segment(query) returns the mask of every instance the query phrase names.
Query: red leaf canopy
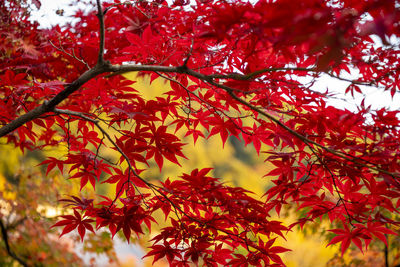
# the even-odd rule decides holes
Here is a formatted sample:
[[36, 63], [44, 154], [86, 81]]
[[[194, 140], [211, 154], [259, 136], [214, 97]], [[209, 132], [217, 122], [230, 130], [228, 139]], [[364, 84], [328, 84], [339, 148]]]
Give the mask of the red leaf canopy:
[[[330, 101], [334, 96], [330, 91], [316, 92], [312, 85], [323, 76], [348, 83], [345, 92], [353, 95], [368, 94], [372, 88], [389, 92], [396, 98], [400, 84], [398, 39], [400, 34], [400, 15], [397, 1], [321, 0], [235, 1], [140, 1], [134, 2], [100, 1], [88, 12], [78, 11], [75, 23], [43, 30], [29, 20], [29, 13], [23, 1], [10, 0], [0, 3], [0, 136], [3, 142], [13, 144], [23, 150], [50, 148], [63, 144], [69, 148], [63, 159], [52, 157], [46, 158], [47, 174], [56, 168], [71, 178], [78, 179], [82, 191], [100, 181], [116, 185], [116, 194], [101, 201], [73, 196], [64, 200], [72, 210], [72, 215], [65, 215], [53, 226], [64, 226], [62, 235], [76, 229], [83, 240], [86, 230], [108, 228], [112, 235], [121, 230], [128, 241], [132, 234], [140, 236], [155, 223], [154, 213], [160, 209], [171, 224], [154, 237], [148, 256], [167, 259], [171, 265], [188, 266], [192, 262], [213, 266], [283, 266], [280, 254], [288, 249], [275, 245], [276, 238], [284, 237], [292, 226], [309, 224], [318, 218], [330, 220], [332, 238], [329, 244], [341, 243], [342, 255], [352, 242], [362, 250], [375, 238], [387, 243], [385, 235], [396, 233], [399, 222], [400, 184], [399, 111], [385, 108], [374, 110], [361, 101], [357, 112], [333, 107]], [[158, 182], [143, 178], [155, 162], [161, 171], [167, 160], [179, 166], [192, 157], [183, 153], [185, 142], [181, 136], [205, 139], [213, 135], [219, 136], [224, 143], [233, 137], [248, 145], [253, 145], [262, 158], [274, 167], [264, 175], [273, 182], [261, 200], [242, 188], [227, 185], [211, 175], [211, 169], [196, 169], [179, 177]], [[138, 76], [164, 80], [168, 91], [149, 101], [122, 74], [135, 71]], [[270, 213], [294, 206], [300, 213], [298, 221], [289, 227], [271, 218]], [[119, 154], [117, 163], [109, 161], [102, 154], [107, 148]], [[32, 2], [40, 9], [40, 1]], [[348, 73], [358, 73], [350, 79]]]

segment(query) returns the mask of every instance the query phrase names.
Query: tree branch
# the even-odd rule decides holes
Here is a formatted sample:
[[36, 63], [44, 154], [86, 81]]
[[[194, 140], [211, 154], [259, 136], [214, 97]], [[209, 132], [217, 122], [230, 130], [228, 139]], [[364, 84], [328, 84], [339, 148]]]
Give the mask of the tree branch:
[[313, 72], [317, 72], [316, 69], [312, 68], [308, 68], [288, 67], [279, 67], [275, 68], [267, 68], [252, 72], [253, 73], [245, 74], [236, 73], [222, 74], [212, 74], [207, 77], [218, 79], [225, 79], [244, 80], [248, 80], [264, 73], [270, 72], [287, 71], [300, 71]]
[[99, 35], [100, 33], [99, 40], [99, 48], [97, 65], [101, 65], [100, 66], [104, 64], [104, 59], [105, 39], [105, 31], [104, 18], [104, 14], [102, 9], [101, 0], [96, 0], [97, 4], [97, 7], [98, 11], [96, 15], [98, 17], [99, 23]]
[[57, 47], [50, 39], [49, 42], [50, 43], [52, 47], [61, 52], [78, 61], [83, 64], [88, 68], [86, 69], [90, 69], [90, 67], [87, 62], [86, 62], [82, 59], [78, 58], [75, 54], [74, 50], [72, 50], [72, 54], [66, 51], [61, 44], [61, 40], [59, 40], [60, 46], [61, 47]]
[[41, 105], [30, 111], [18, 117], [12, 121], [0, 128], [0, 138], [10, 133], [20, 127], [26, 123], [35, 119], [46, 113], [51, 111], [59, 104], [70, 95], [79, 89], [82, 85], [105, 71], [105, 65], [101, 66], [97, 66], [89, 70], [84, 73], [77, 79], [73, 82], [65, 86], [65, 89], [59, 93], [49, 101], [44, 101]]
[[385, 235], [387, 242], [387, 246], [385, 243], [384, 246], [384, 261], [385, 267], [389, 267], [389, 238], [387, 234], [385, 234]]
[[28, 266], [28, 265], [24, 260], [19, 257], [11, 250], [10, 245], [8, 240], [8, 236], [7, 229], [4, 224], [2, 220], [0, 218], [0, 226], [3, 239], [8, 255], [14, 259], [23, 266]]

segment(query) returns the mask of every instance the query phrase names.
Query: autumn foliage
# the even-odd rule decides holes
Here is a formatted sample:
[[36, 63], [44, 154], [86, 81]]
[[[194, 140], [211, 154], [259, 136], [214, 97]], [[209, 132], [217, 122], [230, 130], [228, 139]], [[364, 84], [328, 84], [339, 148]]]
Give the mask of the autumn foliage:
[[[50, 150], [62, 145], [68, 148], [65, 155], [46, 158], [41, 164], [48, 174], [58, 171], [79, 184], [82, 192], [104, 182], [115, 186], [115, 195], [100, 195], [90, 200], [77, 194], [59, 198], [67, 212], [52, 227], [60, 229], [62, 235], [76, 230], [83, 241], [88, 232], [109, 231], [112, 236], [122, 232], [128, 242], [134, 236], [149, 234], [158, 222], [155, 214], [161, 211], [169, 225], [156, 232], [147, 255], [156, 261], [164, 257], [172, 266], [187, 266], [191, 263], [208, 266], [284, 266], [280, 255], [289, 250], [275, 243], [294, 227], [305, 227], [320, 219], [329, 221], [328, 245], [340, 243], [342, 255], [352, 243], [364, 252], [376, 240], [387, 244], [387, 236], [398, 233], [400, 197], [399, 111], [382, 108], [375, 110], [361, 101], [357, 111], [335, 108], [329, 101], [335, 95], [330, 91], [315, 91], [314, 81], [327, 76], [347, 83], [347, 96], [368, 94], [373, 89], [389, 91], [393, 97], [400, 93], [399, 58], [400, 13], [398, 1], [350, 0], [324, 1], [317, 0], [239, 1], [96, 1], [77, 13], [71, 24], [44, 29], [29, 19], [30, 8], [40, 8], [40, 0], [32, 1], [31, 6], [21, 0], [0, 1], [0, 140], [22, 150]], [[192, 159], [182, 150], [186, 143], [219, 135], [223, 143], [235, 137], [247, 146], [253, 146], [260, 157], [273, 166], [264, 176], [273, 183], [261, 198], [242, 188], [226, 184], [209, 169], [195, 169], [178, 177], [165, 177], [158, 182], [147, 175], [149, 168], [162, 169], [168, 160], [179, 167]], [[167, 92], [149, 101], [124, 74], [136, 71], [138, 76], [164, 80]], [[287, 226], [273, 216], [288, 208], [297, 210], [297, 222]], [[111, 161], [103, 154], [110, 150], [118, 153], [118, 162]]]

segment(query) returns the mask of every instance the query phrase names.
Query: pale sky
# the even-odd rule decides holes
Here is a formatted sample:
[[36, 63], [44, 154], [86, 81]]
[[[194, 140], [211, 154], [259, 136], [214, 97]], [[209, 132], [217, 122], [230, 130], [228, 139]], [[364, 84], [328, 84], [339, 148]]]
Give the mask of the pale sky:
[[[40, 0], [42, 5], [39, 11], [36, 7], [32, 5], [33, 12], [32, 13], [32, 19], [39, 21], [43, 28], [53, 26], [58, 24], [63, 25], [67, 23], [67, 22], [71, 22], [73, 18], [69, 17], [77, 10], [80, 8], [83, 9], [88, 8], [84, 4], [80, 3], [81, 4], [71, 6], [71, 3], [77, 2], [72, 0]], [[63, 10], [64, 14], [61, 16], [57, 14], [57, 10]]]

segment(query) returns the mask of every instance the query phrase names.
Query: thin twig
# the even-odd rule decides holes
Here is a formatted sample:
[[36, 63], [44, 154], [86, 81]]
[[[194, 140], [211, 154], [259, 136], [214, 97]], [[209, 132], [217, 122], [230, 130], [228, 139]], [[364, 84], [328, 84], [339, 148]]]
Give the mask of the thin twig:
[[318, 72], [313, 68], [308, 68], [288, 67], [279, 67], [273, 68], [275, 67], [271, 67], [269, 68], [265, 68], [248, 74], [244, 74], [233, 72], [235, 73], [221, 74], [214, 74], [208, 75], [209, 78], [216, 79], [226, 79], [243, 80], [247, 80], [251, 79], [256, 76], [269, 72], [293, 71], [295, 71]]
[[188, 61], [189, 61], [191, 56], [192, 56], [194, 44], [194, 39], [191, 40], [191, 45], [190, 50], [185, 60], [184, 59], [183, 67], [185, 67], [186, 69], [187, 65]]
[[75, 52], [76, 51], [72, 50], [72, 54], [66, 51], [62, 45], [61, 42], [61, 41], [59, 38], [60, 47], [55, 46], [51, 40], [49, 40], [49, 43], [57, 50], [71, 57], [85, 65], [88, 68], [86, 69], [90, 69], [90, 68], [89, 64], [82, 59], [78, 58], [75, 54]]

